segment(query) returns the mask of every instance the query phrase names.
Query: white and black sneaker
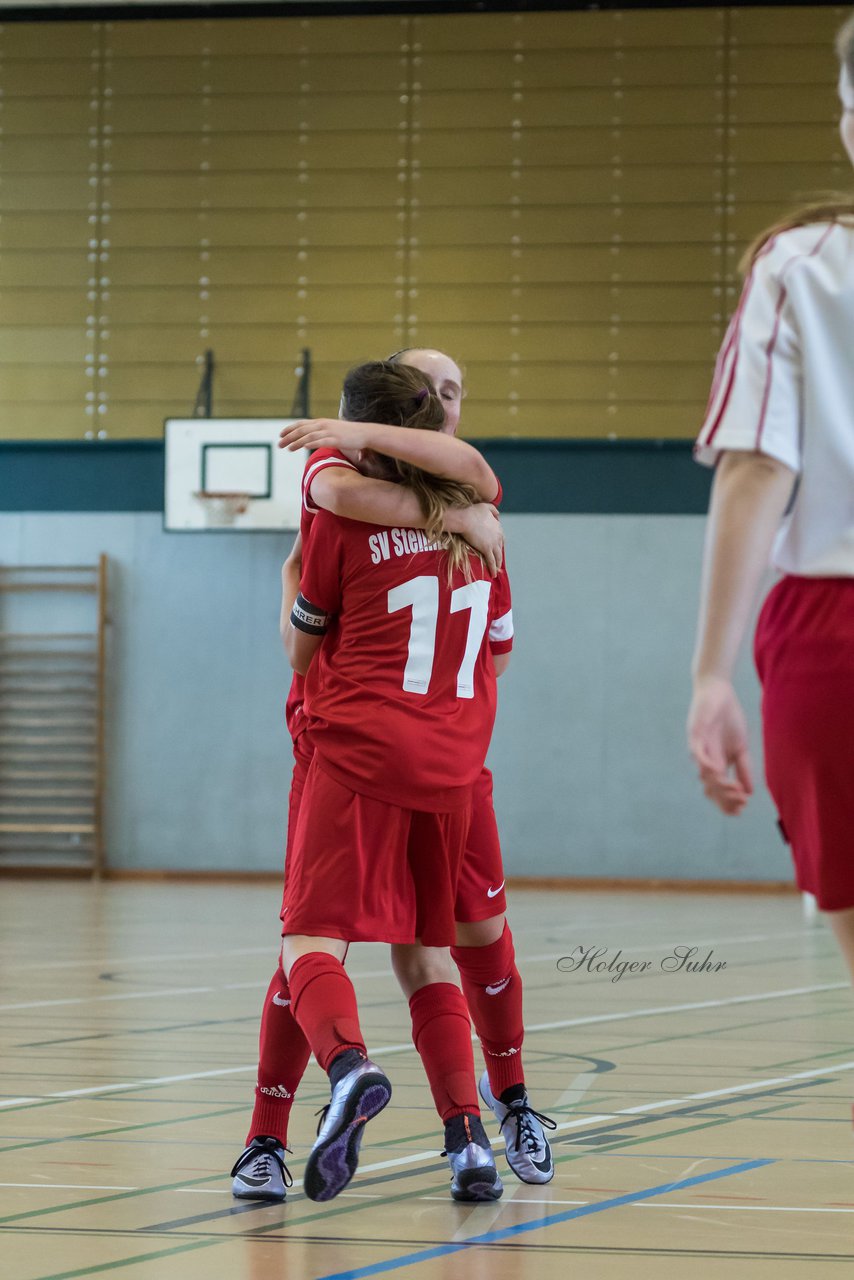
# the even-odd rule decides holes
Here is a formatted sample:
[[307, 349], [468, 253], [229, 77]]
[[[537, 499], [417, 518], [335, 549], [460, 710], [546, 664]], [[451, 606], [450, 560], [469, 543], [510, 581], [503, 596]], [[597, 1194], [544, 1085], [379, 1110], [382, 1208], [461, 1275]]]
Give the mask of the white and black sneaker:
[[496, 1116], [504, 1137], [506, 1158], [511, 1169], [521, 1181], [530, 1184], [542, 1184], [550, 1182], [555, 1174], [550, 1146], [543, 1127], [554, 1129], [558, 1126], [553, 1120], [537, 1112], [530, 1106], [527, 1093], [506, 1103], [494, 1097], [489, 1084], [488, 1073], [484, 1072], [479, 1084], [479, 1091], [483, 1100]]
[[233, 1178], [232, 1193], [236, 1198], [274, 1202], [283, 1202], [286, 1197], [286, 1188], [292, 1186], [293, 1180], [284, 1162], [285, 1147], [273, 1136], [258, 1136], [253, 1139], [238, 1159], [230, 1173]]

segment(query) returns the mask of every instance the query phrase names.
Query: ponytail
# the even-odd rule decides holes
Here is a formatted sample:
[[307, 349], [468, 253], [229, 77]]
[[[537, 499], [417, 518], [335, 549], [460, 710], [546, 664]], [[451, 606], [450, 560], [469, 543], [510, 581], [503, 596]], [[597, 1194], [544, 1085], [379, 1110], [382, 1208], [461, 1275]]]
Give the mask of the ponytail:
[[[344, 379], [341, 415], [351, 421], [378, 422], [405, 428], [438, 430], [444, 425], [444, 408], [429, 377], [413, 367], [393, 359], [371, 362], [353, 368]], [[470, 554], [478, 554], [460, 535], [444, 531], [444, 516], [449, 507], [469, 507], [480, 501], [476, 491], [470, 486], [436, 476], [397, 459], [374, 455], [380, 461], [386, 478], [404, 485], [415, 493], [426, 520], [425, 533], [429, 541], [447, 551], [449, 582], [455, 570], [460, 570], [469, 582], [472, 577]]]

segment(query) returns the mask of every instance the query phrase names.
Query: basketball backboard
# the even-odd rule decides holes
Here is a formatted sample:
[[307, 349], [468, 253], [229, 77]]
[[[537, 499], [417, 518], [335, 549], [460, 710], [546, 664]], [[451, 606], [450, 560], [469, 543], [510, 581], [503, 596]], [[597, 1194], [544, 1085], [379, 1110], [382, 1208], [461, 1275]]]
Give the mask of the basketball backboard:
[[[294, 419], [244, 418], [169, 418], [164, 423], [165, 470], [164, 528], [168, 531], [207, 531], [212, 528], [240, 531], [291, 530], [299, 528], [302, 475], [307, 454], [302, 449], [293, 453], [277, 448], [280, 431]], [[210, 521], [210, 503], [198, 495], [246, 495], [249, 501], [239, 504], [232, 522]]]

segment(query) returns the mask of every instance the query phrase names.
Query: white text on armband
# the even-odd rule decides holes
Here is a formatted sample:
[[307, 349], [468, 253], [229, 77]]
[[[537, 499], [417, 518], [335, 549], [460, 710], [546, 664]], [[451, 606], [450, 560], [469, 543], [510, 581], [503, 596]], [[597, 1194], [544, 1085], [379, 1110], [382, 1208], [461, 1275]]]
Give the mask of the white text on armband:
[[303, 595], [299, 592], [294, 603], [290, 619], [293, 626], [303, 632], [315, 635], [322, 635], [327, 631], [329, 623], [329, 615], [318, 607], [307, 601]]

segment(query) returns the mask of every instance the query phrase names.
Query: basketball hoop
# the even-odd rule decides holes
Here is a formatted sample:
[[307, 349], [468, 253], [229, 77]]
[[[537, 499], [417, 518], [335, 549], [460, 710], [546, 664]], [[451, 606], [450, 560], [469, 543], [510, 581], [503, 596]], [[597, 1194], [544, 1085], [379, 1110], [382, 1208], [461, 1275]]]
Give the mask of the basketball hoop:
[[243, 492], [207, 491], [197, 491], [192, 496], [203, 505], [206, 527], [220, 528], [233, 526], [238, 516], [246, 512], [252, 499], [251, 495]]

